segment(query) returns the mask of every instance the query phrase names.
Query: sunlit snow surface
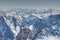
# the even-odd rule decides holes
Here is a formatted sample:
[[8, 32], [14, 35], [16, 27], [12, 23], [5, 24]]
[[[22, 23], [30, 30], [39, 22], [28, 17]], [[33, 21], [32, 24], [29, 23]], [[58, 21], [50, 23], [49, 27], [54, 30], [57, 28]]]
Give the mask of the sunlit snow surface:
[[17, 8], [19, 9], [14, 8], [12, 9], [0, 9], [0, 40], [60, 40], [60, 14], [58, 9], [58, 11], [54, 9], [48, 8], [50, 9], [45, 9], [41, 10], [40, 8], [40, 10], [34, 9], [27, 9]]

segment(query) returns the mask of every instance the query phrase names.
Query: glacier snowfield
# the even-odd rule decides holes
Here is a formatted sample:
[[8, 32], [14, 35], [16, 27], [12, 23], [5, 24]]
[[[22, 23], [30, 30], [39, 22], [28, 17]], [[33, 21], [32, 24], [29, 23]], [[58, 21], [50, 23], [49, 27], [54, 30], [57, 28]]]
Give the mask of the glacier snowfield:
[[19, 8], [17, 9], [0, 9], [0, 40], [60, 40], [60, 11], [59, 10], [51, 9], [52, 8], [39, 10], [33, 9], [25, 9]]

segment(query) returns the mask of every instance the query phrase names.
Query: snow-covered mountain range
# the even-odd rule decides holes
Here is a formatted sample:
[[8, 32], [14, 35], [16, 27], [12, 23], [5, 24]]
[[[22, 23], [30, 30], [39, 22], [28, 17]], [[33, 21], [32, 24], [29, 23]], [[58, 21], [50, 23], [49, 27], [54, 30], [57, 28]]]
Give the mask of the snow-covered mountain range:
[[[50, 8], [49, 9], [37, 10], [36, 9], [22, 9], [22, 8], [19, 8], [19, 9], [4, 9], [2, 10], [2, 9], [0, 9], [0, 40], [52, 40], [53, 39], [53, 40], [59, 40], [60, 37], [60, 14], [59, 11]], [[53, 38], [51, 39], [51, 38]], [[50, 38], [50, 39], [49, 39]]]

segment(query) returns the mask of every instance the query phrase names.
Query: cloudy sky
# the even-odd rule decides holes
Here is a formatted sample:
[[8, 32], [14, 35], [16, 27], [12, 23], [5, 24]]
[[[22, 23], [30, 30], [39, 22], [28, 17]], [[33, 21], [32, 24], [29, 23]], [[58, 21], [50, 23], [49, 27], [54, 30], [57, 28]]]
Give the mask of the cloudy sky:
[[60, 0], [0, 0], [0, 8], [33, 8], [37, 9], [44, 8], [51, 8], [60, 9]]

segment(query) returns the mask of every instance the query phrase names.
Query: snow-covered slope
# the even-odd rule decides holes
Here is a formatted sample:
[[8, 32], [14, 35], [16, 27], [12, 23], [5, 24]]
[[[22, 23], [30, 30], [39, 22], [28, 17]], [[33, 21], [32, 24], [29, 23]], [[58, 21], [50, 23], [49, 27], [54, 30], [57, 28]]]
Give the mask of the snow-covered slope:
[[[8, 9], [1, 10], [0, 8], [0, 39], [3, 40], [3, 39], [6, 40], [52, 40], [51, 38], [52, 36], [53, 40], [58, 40], [59, 40], [60, 34], [60, 13], [58, 16], [58, 12], [54, 12], [56, 11], [50, 8], [48, 10], [42, 9], [44, 10], [39, 10], [33, 9], [35, 10], [31, 9], [24, 9], [18, 8], [20, 9], [10, 9], [6, 10]], [[55, 14], [54, 15], [54, 13], [55, 13]], [[49, 39], [47, 39], [47, 38], [48, 38]]]

